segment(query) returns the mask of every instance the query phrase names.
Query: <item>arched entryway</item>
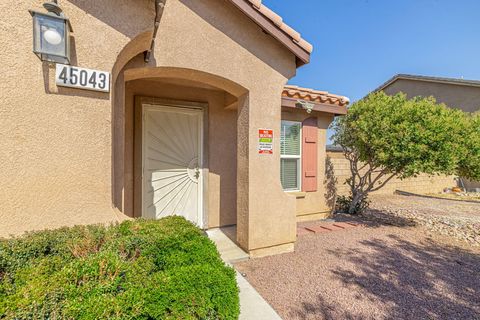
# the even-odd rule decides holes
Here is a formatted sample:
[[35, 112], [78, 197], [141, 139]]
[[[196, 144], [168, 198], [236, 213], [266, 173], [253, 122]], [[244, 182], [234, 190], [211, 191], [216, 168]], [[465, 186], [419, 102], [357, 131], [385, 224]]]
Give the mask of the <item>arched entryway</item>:
[[[278, 152], [265, 156], [258, 153], [259, 130], [267, 128], [279, 133], [281, 114], [281, 91], [288, 77], [294, 74], [295, 66], [294, 57], [266, 39], [248, 39], [256, 43], [252, 52], [252, 43], [225, 37], [225, 33], [211, 25], [205, 24], [211, 36], [224, 45], [221, 49], [211, 47], [211, 41], [200, 41], [191, 25], [179, 23], [172, 15], [164, 15], [151, 60], [146, 64], [143, 54], [151, 46], [151, 33], [146, 32], [133, 39], [120, 53], [112, 72], [112, 143], [113, 147], [112, 158], [112, 204], [126, 215], [133, 217], [144, 217], [142, 191], [145, 181], [140, 173], [146, 166], [140, 155], [145, 155], [144, 146], [145, 123], [142, 117], [145, 109], [152, 108], [159, 110], [173, 107], [187, 109], [201, 110], [204, 125], [199, 134], [204, 138], [201, 168], [205, 178], [203, 195], [205, 219], [200, 222], [205, 229], [236, 224], [236, 236], [238, 244], [247, 251], [262, 254], [279, 245], [282, 250], [292, 250], [295, 237], [295, 199], [282, 191], [279, 178], [280, 156]], [[169, 2], [172, 10], [177, 10], [200, 23], [205, 22], [187, 7], [178, 2]], [[271, 65], [263, 58], [267, 52], [279, 64]], [[196, 154], [189, 154], [191, 159], [180, 159], [183, 164], [191, 162]], [[278, 134], [274, 142], [274, 150], [279, 150]], [[189, 41], [184, 41], [184, 31], [188, 30]], [[175, 125], [166, 131], [181, 131]], [[155, 103], [138, 103], [142, 98]], [[176, 121], [159, 119], [169, 125]], [[195, 170], [196, 166], [182, 168]]]
[[114, 137], [114, 205], [125, 214], [132, 217], [157, 218], [173, 214], [182, 215], [203, 228], [233, 225], [237, 223], [237, 126], [239, 102], [244, 101], [248, 93], [245, 88], [227, 79], [205, 72], [183, 68], [145, 65], [142, 54], [132, 58], [119, 73], [115, 84], [114, 115], [113, 119]]

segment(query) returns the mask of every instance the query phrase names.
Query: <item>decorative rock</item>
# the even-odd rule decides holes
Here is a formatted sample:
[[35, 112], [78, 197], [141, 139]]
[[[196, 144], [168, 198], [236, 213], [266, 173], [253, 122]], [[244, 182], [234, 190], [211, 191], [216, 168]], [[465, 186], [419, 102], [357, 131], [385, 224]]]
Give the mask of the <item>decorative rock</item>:
[[402, 226], [408, 226], [419, 225], [424, 226], [427, 230], [449, 236], [453, 237], [456, 239], [467, 242], [473, 245], [480, 246], [480, 222], [473, 221], [466, 219], [459, 219], [454, 216], [438, 215], [422, 213], [416, 210], [397, 208], [392, 208], [388, 206], [379, 206], [380, 210], [376, 209], [369, 209], [362, 215], [366, 218], [372, 220], [377, 221], [391, 225]]

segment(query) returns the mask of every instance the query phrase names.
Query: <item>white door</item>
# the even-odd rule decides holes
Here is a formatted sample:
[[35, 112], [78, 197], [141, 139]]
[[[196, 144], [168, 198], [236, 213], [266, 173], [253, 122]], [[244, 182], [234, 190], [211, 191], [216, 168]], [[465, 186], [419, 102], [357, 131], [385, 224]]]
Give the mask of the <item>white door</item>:
[[201, 166], [202, 152], [202, 111], [198, 109], [179, 108], [162, 106], [143, 105], [143, 167], [142, 214], [144, 218], [157, 219], [171, 215], [179, 215], [202, 227], [202, 170]]

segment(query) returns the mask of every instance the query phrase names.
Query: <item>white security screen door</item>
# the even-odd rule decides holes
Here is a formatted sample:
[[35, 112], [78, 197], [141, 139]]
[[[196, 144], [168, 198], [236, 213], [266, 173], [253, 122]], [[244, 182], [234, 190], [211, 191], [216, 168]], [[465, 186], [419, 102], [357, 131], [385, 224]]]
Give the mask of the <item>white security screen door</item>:
[[171, 215], [179, 215], [202, 227], [202, 135], [202, 111], [198, 109], [179, 108], [162, 106], [143, 105], [143, 164], [142, 217], [152, 219], [157, 219]]

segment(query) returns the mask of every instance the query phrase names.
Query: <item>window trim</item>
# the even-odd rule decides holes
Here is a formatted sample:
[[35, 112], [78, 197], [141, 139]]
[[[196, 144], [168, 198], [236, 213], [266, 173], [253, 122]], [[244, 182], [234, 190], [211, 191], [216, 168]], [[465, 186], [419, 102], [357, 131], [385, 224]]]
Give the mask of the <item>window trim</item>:
[[282, 123], [293, 124], [298, 124], [300, 128], [299, 135], [299, 155], [283, 155], [281, 152], [281, 145], [280, 148], [280, 162], [283, 159], [297, 159], [297, 188], [284, 189], [282, 185], [282, 190], [289, 193], [300, 192], [302, 188], [302, 167], [303, 139], [303, 129], [302, 122], [300, 121], [285, 120], [281, 120], [281, 130], [280, 137], [282, 134]]

